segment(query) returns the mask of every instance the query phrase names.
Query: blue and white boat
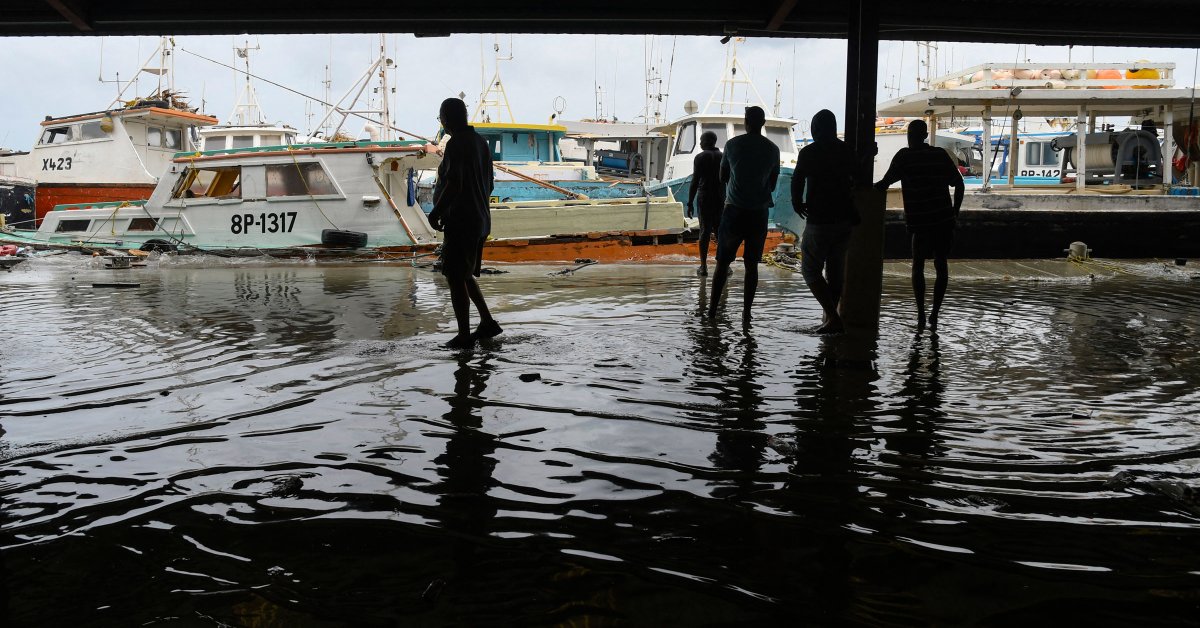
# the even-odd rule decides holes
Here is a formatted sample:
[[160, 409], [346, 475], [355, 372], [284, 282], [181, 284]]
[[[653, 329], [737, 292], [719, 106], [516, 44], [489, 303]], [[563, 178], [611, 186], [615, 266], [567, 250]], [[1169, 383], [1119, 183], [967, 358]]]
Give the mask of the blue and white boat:
[[[684, 104], [685, 116], [655, 130], [669, 138], [667, 157], [663, 174], [659, 181], [646, 184], [650, 194], [662, 196], [669, 194], [682, 201], [686, 201], [691, 183], [695, 156], [701, 150], [699, 140], [704, 132], [711, 131], [717, 135], [716, 147], [723, 149], [728, 139], [745, 133], [744, 122], [744, 107], [754, 105], [760, 106], [766, 111], [773, 111], [764, 102], [738, 61], [735, 42], [730, 47], [725, 70], [703, 112], [693, 100]], [[797, 121], [776, 116], [767, 116], [763, 134], [780, 148], [780, 174], [774, 194], [774, 204], [769, 214], [771, 224], [796, 233], [802, 232], [804, 221], [793, 211], [790, 195], [791, 179], [799, 152], [794, 132]], [[739, 100], [737, 87], [743, 88], [742, 96]]]

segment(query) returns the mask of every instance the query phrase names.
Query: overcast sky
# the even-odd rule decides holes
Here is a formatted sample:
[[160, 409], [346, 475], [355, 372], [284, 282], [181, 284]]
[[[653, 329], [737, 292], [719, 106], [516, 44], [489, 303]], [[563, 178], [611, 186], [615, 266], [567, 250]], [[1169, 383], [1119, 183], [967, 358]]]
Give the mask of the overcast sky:
[[[519, 122], [545, 123], [561, 96], [563, 120], [596, 116], [595, 83], [604, 89], [604, 115], [637, 122], [646, 112], [645, 91], [647, 56], [661, 73], [668, 99], [664, 115], [678, 118], [689, 98], [704, 106], [720, 77], [727, 50], [715, 37], [676, 37], [549, 35], [512, 35], [511, 61], [501, 62], [501, 72], [511, 106]], [[154, 37], [64, 38], [8, 38], [0, 40], [0, 67], [5, 68], [7, 89], [0, 116], [0, 147], [27, 150], [39, 134], [38, 122], [47, 115], [60, 116], [107, 109], [117, 92], [114, 78], [130, 79], [159, 42]], [[494, 67], [492, 47], [498, 38], [502, 55], [510, 54], [510, 36], [459, 35], [443, 38], [416, 39], [410, 35], [388, 35], [388, 56], [395, 60], [393, 117], [396, 126], [419, 135], [435, 132], [439, 101], [463, 92], [472, 111], [481, 91], [481, 42], [489, 78]], [[801, 120], [801, 132], [813, 114], [823, 107], [833, 110], [841, 121], [844, 98], [845, 41], [837, 40], [748, 39], [739, 47], [739, 59], [769, 107], [774, 103], [778, 80], [782, 115]], [[333, 99], [340, 98], [378, 55], [378, 35], [288, 35], [248, 37], [250, 46], [262, 46], [251, 54], [251, 72], [307, 94], [322, 98], [325, 67], [331, 65]], [[1068, 61], [1124, 62], [1142, 60], [1177, 63], [1176, 84], [1181, 87], [1193, 84], [1195, 51], [1187, 49], [1061, 47], [941, 43], [938, 48], [937, 75], [983, 62], [1030, 61], [1043, 66]], [[234, 64], [233, 45], [242, 45], [246, 37], [176, 37], [175, 84], [198, 107], [224, 121], [229, 117], [240, 86], [234, 72], [188, 53]], [[915, 43], [883, 42], [879, 49], [879, 98], [914, 92], [919, 54]], [[307, 131], [322, 115], [321, 106], [261, 81], [255, 85], [267, 118]], [[141, 73], [140, 96], [148, 95], [156, 85], [157, 78]], [[361, 134], [362, 120], [347, 125], [352, 136]]]

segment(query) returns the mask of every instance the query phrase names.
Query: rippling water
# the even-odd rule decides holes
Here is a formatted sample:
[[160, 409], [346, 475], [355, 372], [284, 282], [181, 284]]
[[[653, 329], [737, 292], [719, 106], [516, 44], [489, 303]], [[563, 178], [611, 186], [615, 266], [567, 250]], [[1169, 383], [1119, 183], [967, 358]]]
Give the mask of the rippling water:
[[[0, 350], [0, 495], [7, 625], [368, 626], [483, 625], [1002, 624], [1063, 622], [1126, 625], [1195, 623], [1200, 615], [1200, 282], [1181, 272], [1126, 274], [1098, 280], [958, 279], [952, 285], [939, 336], [915, 335], [904, 269], [886, 277], [880, 341], [810, 336], [819, 312], [797, 275], [765, 268], [754, 327], [743, 332], [736, 315], [710, 326], [694, 315], [705, 284], [685, 266], [598, 266], [551, 278], [553, 268], [518, 266], [482, 282], [507, 333], [469, 355], [437, 348], [450, 334], [448, 296], [439, 277], [420, 269], [378, 266], [254, 265], [107, 271], [66, 259], [0, 275], [5, 334]], [[91, 288], [115, 275], [142, 282], [133, 290]]]

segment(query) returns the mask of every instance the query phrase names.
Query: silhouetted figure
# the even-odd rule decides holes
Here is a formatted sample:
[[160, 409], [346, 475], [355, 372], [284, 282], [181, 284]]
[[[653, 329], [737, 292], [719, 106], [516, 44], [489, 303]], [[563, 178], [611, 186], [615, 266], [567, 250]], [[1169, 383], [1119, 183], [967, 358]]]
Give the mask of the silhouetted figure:
[[[931, 328], [936, 329], [940, 309], [948, 283], [947, 259], [952, 245], [955, 223], [962, 204], [965, 189], [961, 174], [945, 150], [924, 143], [928, 133], [927, 123], [918, 119], [907, 126], [908, 146], [897, 152], [883, 178], [875, 185], [881, 192], [897, 181], [901, 183], [906, 226], [912, 238], [912, 280], [918, 315], [918, 330], [926, 325], [924, 263], [927, 258], [933, 257], [936, 275], [933, 306], [928, 319]], [[948, 189], [951, 185], [956, 189], [952, 203]]]
[[758, 282], [758, 265], [761, 260], [768, 228], [769, 209], [773, 204], [773, 194], [779, 174], [779, 148], [761, 133], [766, 120], [763, 108], [752, 106], [746, 108], [744, 121], [747, 133], [730, 139], [726, 144], [720, 171], [721, 180], [726, 184], [725, 195], [726, 204], [721, 219], [717, 241], [717, 267], [714, 277], [708, 316], [714, 317], [739, 246], [744, 242], [745, 286], [743, 312], [743, 325], [750, 322], [752, 305]]
[[[502, 331], [490, 312], [476, 281], [481, 271], [482, 249], [491, 228], [489, 198], [494, 185], [491, 152], [486, 142], [468, 123], [465, 103], [461, 99], [450, 98], [442, 101], [438, 118], [451, 138], [446, 146], [438, 174], [434, 195], [434, 206], [429, 215], [430, 226], [445, 233], [441, 252], [442, 272], [449, 285], [452, 303], [458, 327], [458, 334], [443, 346], [450, 348], [463, 349], [472, 347], [476, 340], [494, 337]], [[470, 330], [470, 302], [475, 304], [481, 323], [473, 335]]]
[[801, 270], [806, 283], [824, 312], [823, 322], [816, 333], [838, 333], [845, 330], [838, 311], [844, 283], [847, 250], [852, 228], [860, 222], [851, 194], [855, 162], [853, 150], [836, 136], [836, 118], [830, 110], [821, 110], [812, 119], [811, 128], [814, 141], [799, 152], [791, 186], [792, 207], [806, 222], [801, 242]]
[[700, 144], [702, 151], [695, 156], [687, 206], [687, 217], [692, 217], [696, 214], [694, 205], [699, 191], [699, 213], [700, 231], [699, 242], [700, 266], [697, 274], [707, 275], [707, 268], [709, 241], [719, 227], [724, 204], [725, 189], [720, 177], [721, 171], [722, 152], [716, 147], [717, 135], [711, 131], [706, 131], [701, 135]]

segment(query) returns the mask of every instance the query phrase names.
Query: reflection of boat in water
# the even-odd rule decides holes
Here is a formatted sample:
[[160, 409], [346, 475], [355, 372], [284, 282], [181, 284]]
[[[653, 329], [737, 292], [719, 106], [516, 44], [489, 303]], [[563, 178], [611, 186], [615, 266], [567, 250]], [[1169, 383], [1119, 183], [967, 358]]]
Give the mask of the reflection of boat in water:
[[[158, 76], [157, 88], [151, 96], [123, 101], [120, 94], [108, 110], [46, 118], [42, 123], [38, 141], [28, 153], [0, 157], [0, 164], [7, 164], [13, 175], [36, 181], [35, 206], [37, 220], [57, 205], [147, 198], [155, 187], [158, 177], [177, 151], [192, 150], [198, 145], [196, 127], [217, 123], [216, 118], [197, 113], [162, 79], [170, 77], [169, 61], [173, 44], [164, 37], [158, 48], [148, 59], [142, 70]], [[14, 222], [19, 227], [32, 227], [27, 216]], [[158, 67], [149, 67], [155, 57], [160, 61]]]
[[[983, 166], [981, 187], [967, 190], [956, 232], [956, 255], [974, 257], [1058, 257], [1074, 241], [1082, 241], [1105, 257], [1192, 257], [1200, 255], [1200, 199], [1197, 195], [1200, 168], [1185, 159], [1174, 159], [1180, 128], [1193, 129], [1194, 96], [1191, 89], [1174, 89], [1172, 63], [1137, 62], [1130, 64], [1081, 63], [1056, 65], [1059, 78], [1030, 78], [1030, 69], [1019, 64], [987, 64], [932, 80], [933, 88], [879, 104], [880, 116], [979, 119], [979, 145], [999, 148], [988, 156], [993, 163], [1015, 144], [1022, 156], [998, 178], [994, 167]], [[908, 256], [899, 189], [889, 191], [885, 246], [886, 256]], [[1067, 119], [1067, 124], [1050, 136], [1013, 134], [1013, 119]], [[1022, 175], [1048, 162], [1043, 184], [1019, 185]], [[1133, 121], [1133, 127], [1119, 130], [1105, 118]], [[1200, 155], [1193, 134], [1184, 149], [1187, 155]], [[998, 120], [1006, 132], [994, 135], [993, 123]], [[1158, 128], [1166, 130], [1160, 144]], [[993, 141], [1006, 134], [1007, 143]]]

